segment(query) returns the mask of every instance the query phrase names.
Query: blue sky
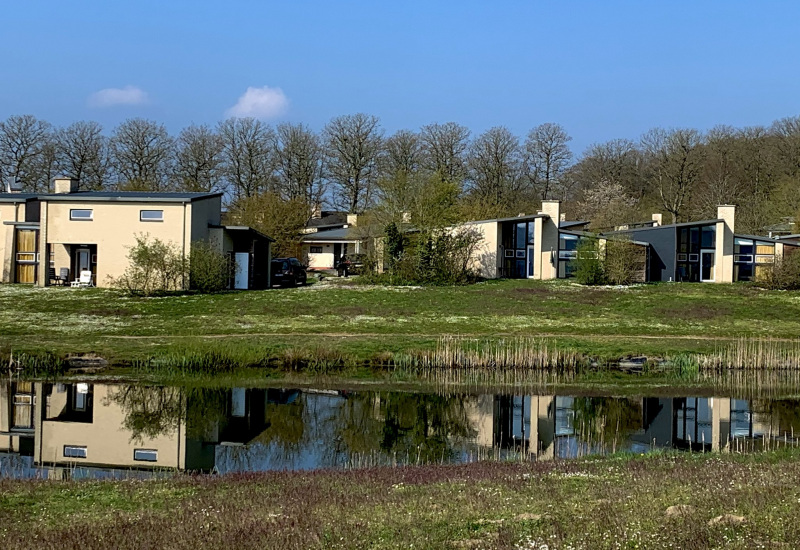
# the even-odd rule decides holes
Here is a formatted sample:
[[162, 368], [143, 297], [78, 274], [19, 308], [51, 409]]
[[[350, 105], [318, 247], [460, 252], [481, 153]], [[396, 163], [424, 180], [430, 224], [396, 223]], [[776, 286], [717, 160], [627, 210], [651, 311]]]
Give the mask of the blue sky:
[[[138, 116], [160, 120], [173, 132], [190, 123], [215, 123], [231, 113], [255, 113], [271, 122], [303, 122], [318, 130], [333, 116], [363, 111], [380, 117], [387, 133], [432, 122], [458, 121], [477, 133], [499, 124], [522, 136], [537, 123], [558, 122], [573, 136], [572, 149], [578, 154], [591, 143], [621, 137], [635, 139], [652, 126], [709, 128], [722, 123], [737, 126], [767, 124], [777, 118], [800, 114], [800, 42], [797, 38], [800, 2], [675, 1], [554, 1], [545, 2], [397, 1], [393, 2], [140, 0], [135, 2], [27, 0], [3, 3], [0, 31], [0, 119], [13, 114], [31, 114], [59, 125], [82, 119], [96, 120], [109, 129], [126, 118]], [[254, 88], [237, 110], [233, 108], [249, 88]]]

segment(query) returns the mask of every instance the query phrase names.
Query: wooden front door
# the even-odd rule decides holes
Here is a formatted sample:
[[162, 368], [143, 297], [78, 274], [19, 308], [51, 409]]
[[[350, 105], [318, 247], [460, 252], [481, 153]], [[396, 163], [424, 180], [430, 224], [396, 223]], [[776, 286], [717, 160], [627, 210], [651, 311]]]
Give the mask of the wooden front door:
[[16, 236], [16, 282], [32, 284], [36, 282], [37, 260], [37, 251], [38, 231], [34, 229], [18, 229]]

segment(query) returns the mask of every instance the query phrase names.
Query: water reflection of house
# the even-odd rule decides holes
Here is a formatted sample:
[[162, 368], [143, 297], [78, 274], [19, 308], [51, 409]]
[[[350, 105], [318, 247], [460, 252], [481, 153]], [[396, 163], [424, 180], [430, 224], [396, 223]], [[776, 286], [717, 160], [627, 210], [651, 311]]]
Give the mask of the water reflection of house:
[[[218, 397], [212, 404], [187, 398], [177, 388], [151, 388], [87, 383], [53, 384], [38, 382], [8, 382], [0, 385], [0, 452], [32, 457], [34, 465], [47, 468], [80, 467], [135, 470], [173, 469], [210, 472], [215, 466], [215, 452], [218, 445], [247, 444], [271, 425], [264, 409], [271, 403], [291, 404], [298, 392], [258, 389], [223, 389], [214, 396]], [[129, 395], [124, 392], [140, 392]]]
[[[608, 399], [614, 398], [577, 398], [569, 396], [485, 395], [471, 399], [468, 409], [470, 419], [477, 432], [476, 445], [484, 449], [523, 452], [540, 460], [613, 450], [626, 450], [641, 452], [654, 448], [667, 448], [718, 451], [728, 451], [732, 440], [774, 438], [785, 437], [790, 429], [771, 416], [752, 412], [748, 401], [723, 397], [644, 398], [623, 400], [637, 413], [629, 419], [628, 425], [609, 426], [608, 432], [599, 436], [582, 423], [588, 419], [576, 415], [577, 400]], [[601, 425], [608, 419], [594, 419]]]

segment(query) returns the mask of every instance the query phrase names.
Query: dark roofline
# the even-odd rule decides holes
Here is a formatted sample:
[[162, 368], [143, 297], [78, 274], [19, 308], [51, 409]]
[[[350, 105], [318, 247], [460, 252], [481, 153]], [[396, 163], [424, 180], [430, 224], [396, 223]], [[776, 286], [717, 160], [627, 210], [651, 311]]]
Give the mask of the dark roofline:
[[275, 239], [253, 228], [248, 226], [244, 226], [222, 225], [209, 224], [208, 227], [211, 228], [223, 229], [229, 231], [235, 231], [250, 232], [255, 234], [271, 242], [275, 242]]
[[644, 227], [620, 230], [605, 232], [601, 234], [608, 235], [618, 233], [624, 233], [655, 230], [671, 228], [675, 228], [693, 226], [710, 225], [725, 221], [722, 219], [713, 219], [711, 220], [705, 220], [690, 222], [685, 222], [674, 224], [661, 225], [650, 227]]
[[79, 192], [59, 194], [44, 194], [38, 195], [39, 200], [51, 202], [152, 202], [159, 203], [168, 202], [184, 203], [213, 198], [222, 197], [224, 193], [194, 193], [166, 192], [162, 193], [134, 192], [115, 192], [79, 191]]
[[0, 202], [7, 203], [16, 203], [25, 202], [37, 199], [39, 195], [30, 193], [0, 193]]

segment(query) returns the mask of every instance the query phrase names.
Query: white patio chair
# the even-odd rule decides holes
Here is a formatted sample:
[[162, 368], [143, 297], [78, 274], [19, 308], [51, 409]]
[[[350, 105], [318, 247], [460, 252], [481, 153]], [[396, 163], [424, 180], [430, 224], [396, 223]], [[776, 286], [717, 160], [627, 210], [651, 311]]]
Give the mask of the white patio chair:
[[71, 287], [90, 287], [94, 286], [92, 279], [92, 272], [88, 270], [84, 270], [80, 272], [79, 279], [71, 282]]

